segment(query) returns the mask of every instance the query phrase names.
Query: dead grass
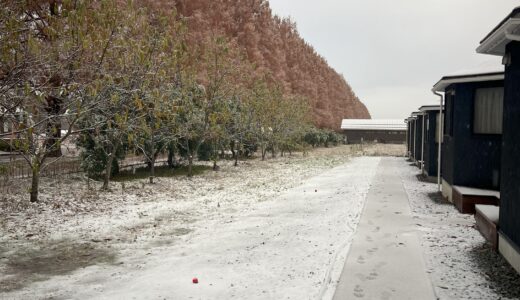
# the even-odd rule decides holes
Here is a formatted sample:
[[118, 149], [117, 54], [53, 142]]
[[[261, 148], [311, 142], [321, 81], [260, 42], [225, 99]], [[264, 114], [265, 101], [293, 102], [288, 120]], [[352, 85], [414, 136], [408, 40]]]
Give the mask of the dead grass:
[[81, 243], [65, 240], [63, 241], [54, 241], [51, 243], [34, 241], [31, 243], [23, 243], [23, 247], [18, 248], [11, 244], [11, 248], [17, 248], [17, 251], [9, 250], [0, 250], [0, 258], [8, 258], [7, 262], [2, 265], [2, 271], [0, 274], [0, 292], [7, 292], [22, 288], [33, 282], [44, 280], [54, 275], [59, 275], [68, 274], [78, 269], [93, 265], [104, 263], [111, 264], [115, 261], [115, 254], [110, 250], [105, 247], [101, 247], [92, 242], [85, 242]]
[[364, 144], [362, 145], [352, 145], [352, 148], [356, 156], [385, 156], [404, 157], [406, 153], [406, 145], [402, 144]]

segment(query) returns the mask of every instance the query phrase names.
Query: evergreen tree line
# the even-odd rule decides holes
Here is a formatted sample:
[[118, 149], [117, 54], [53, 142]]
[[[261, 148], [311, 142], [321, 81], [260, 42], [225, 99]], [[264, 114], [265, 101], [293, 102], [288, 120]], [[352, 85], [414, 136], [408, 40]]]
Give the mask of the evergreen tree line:
[[256, 69], [259, 73], [268, 70], [277, 83], [282, 86], [286, 93], [296, 94], [306, 96], [309, 100], [313, 123], [320, 127], [337, 128], [343, 118], [370, 118], [369, 112], [355, 94], [343, 75], [337, 73], [315, 49], [300, 36], [295, 23], [289, 18], [280, 18], [273, 13], [268, 0], [140, 0], [152, 4], [157, 9], [165, 10], [173, 6], [181, 16], [186, 18], [190, 33], [188, 44], [196, 44], [205, 37], [216, 31], [233, 40], [244, 49], [248, 61], [254, 64]]
[[337, 144], [342, 138], [334, 133], [312, 127], [308, 100], [285, 93], [268, 72], [260, 73], [247, 61], [235, 43], [217, 34], [205, 36], [195, 44], [185, 42], [191, 37], [184, 19], [177, 16], [174, 9], [160, 10], [135, 2], [68, 0], [54, 1], [13, 1], [4, 1], [0, 14], [0, 118], [2, 125], [0, 136], [21, 154], [33, 172], [29, 200], [37, 202], [41, 172], [61, 156], [61, 144], [73, 142], [80, 146], [82, 166], [89, 176], [103, 176], [103, 188], [108, 190], [111, 176], [128, 153], [137, 153], [143, 156], [150, 169], [150, 183], [154, 183], [156, 159], [159, 155], [168, 153], [170, 166], [175, 166], [175, 154], [185, 160], [191, 177], [194, 158], [213, 160], [215, 169], [221, 152], [230, 150], [237, 165], [240, 156], [244, 157], [258, 151], [265, 160], [267, 155], [302, 150], [307, 145], [315, 146]]

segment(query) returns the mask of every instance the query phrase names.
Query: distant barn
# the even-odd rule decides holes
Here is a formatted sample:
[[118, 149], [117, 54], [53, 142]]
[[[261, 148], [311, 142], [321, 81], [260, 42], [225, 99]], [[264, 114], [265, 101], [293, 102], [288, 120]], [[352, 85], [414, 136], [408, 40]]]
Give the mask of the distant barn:
[[358, 144], [364, 142], [373, 142], [393, 144], [404, 144], [406, 141], [406, 136], [407, 126], [402, 119], [344, 119], [342, 122], [341, 128], [345, 136], [346, 144]]

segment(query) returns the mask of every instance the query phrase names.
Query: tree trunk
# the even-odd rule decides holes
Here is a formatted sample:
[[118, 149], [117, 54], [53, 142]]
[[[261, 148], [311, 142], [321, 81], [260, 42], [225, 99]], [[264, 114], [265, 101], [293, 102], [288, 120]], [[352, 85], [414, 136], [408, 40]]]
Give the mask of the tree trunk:
[[168, 166], [173, 169], [175, 164], [174, 163], [175, 158], [174, 147], [171, 145], [169, 145], [168, 148]]
[[239, 151], [237, 150], [235, 155], [234, 156], [235, 161], [234, 164], [235, 167], [239, 165], [238, 164]]
[[62, 106], [62, 102], [60, 99], [50, 96], [47, 99], [47, 104], [45, 108], [46, 112], [51, 116], [47, 125], [46, 132], [47, 133], [46, 146], [49, 152], [48, 157], [62, 157], [61, 147], [59, 143], [61, 136], [61, 119], [57, 117], [59, 116]]
[[238, 154], [236, 153], [239, 151], [235, 151], [236, 142], [234, 141], [230, 143], [230, 149], [232, 153], [232, 158], [235, 159]]
[[193, 172], [192, 168], [193, 162], [193, 157], [194, 156], [190, 155], [188, 157], [188, 175], [186, 176], [191, 177], [193, 176], [192, 170]]
[[40, 167], [39, 164], [35, 164], [32, 169], [32, 178], [30, 194], [30, 202], [33, 203], [38, 202], [39, 188], [40, 171]]
[[105, 172], [104, 182], [102, 188], [104, 190], [108, 190], [109, 188], [109, 183], [111, 176], [113, 160], [114, 160], [114, 153], [110, 153], [106, 167]]
[[152, 184], [154, 183], [155, 169], [155, 162], [156, 158], [155, 147], [154, 140], [153, 142], [154, 134], [152, 130], [151, 150], [150, 165], [150, 174], [149, 183]]
[[150, 172], [150, 176], [149, 180], [150, 184], [154, 184], [155, 170], [155, 164], [156, 158], [154, 154], [151, 158], [151, 165]]

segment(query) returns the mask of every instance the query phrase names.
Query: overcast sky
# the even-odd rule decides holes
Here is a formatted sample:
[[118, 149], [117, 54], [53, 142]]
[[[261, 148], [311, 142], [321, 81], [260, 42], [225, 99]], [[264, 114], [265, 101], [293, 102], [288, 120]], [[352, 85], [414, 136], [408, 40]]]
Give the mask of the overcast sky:
[[431, 88], [443, 75], [462, 69], [467, 69], [494, 59], [500, 65], [501, 58], [485, 55], [476, 54], [475, 50], [482, 38], [488, 33], [520, 3], [518, 0], [330, 0], [268, 0], [274, 13], [283, 17], [290, 16], [296, 23], [301, 36], [317, 50], [337, 72], [343, 74], [358, 96], [368, 108], [373, 118], [404, 118], [421, 105], [438, 103], [438, 99], [431, 92]]

